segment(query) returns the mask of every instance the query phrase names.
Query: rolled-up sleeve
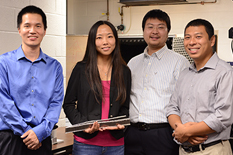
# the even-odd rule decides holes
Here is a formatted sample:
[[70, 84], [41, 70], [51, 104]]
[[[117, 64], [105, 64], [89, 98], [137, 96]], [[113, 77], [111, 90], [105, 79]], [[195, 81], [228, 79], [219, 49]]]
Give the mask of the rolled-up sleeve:
[[217, 132], [221, 132], [222, 131], [228, 127], [233, 123], [233, 79], [233, 71], [231, 70], [230, 70], [220, 77], [216, 83], [216, 97], [214, 107], [215, 112], [211, 114], [206, 118], [205, 117], [204, 121], [209, 127]]

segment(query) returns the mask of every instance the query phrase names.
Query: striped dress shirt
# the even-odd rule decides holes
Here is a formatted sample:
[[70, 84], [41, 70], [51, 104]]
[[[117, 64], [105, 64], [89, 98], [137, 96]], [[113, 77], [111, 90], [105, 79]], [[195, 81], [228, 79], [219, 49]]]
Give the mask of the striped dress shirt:
[[139, 122], [150, 123], [161, 123], [168, 122], [166, 115], [165, 106], [169, 103], [170, 97], [173, 92], [178, 78], [181, 71], [190, 65], [189, 61], [183, 56], [173, 51], [168, 49], [166, 45], [164, 47], [150, 56], [147, 51], [148, 47], [145, 48], [144, 53], [136, 56], [129, 61], [128, 65], [131, 70], [132, 74], [132, 83], [130, 107], [129, 112], [131, 122], [135, 123]]

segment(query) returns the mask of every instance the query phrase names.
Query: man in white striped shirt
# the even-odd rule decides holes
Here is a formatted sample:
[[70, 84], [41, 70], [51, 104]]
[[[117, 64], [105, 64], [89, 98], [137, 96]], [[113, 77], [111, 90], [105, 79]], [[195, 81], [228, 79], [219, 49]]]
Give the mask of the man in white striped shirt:
[[170, 29], [171, 29], [169, 16], [165, 12], [156, 9], [148, 12], [144, 17], [142, 23], [143, 33], [144, 39], [148, 46], [145, 48], [144, 53], [134, 57], [129, 61], [128, 65], [132, 73], [132, 90], [130, 106], [130, 116], [131, 124], [127, 129], [125, 133], [125, 155], [174, 155], [178, 154], [178, 145], [173, 141], [173, 137], [171, 135], [173, 131], [169, 124], [166, 116], [165, 107], [169, 102], [170, 97], [174, 90], [175, 85], [181, 71], [185, 68], [189, 66], [188, 60], [183, 56], [167, 48], [166, 43]]

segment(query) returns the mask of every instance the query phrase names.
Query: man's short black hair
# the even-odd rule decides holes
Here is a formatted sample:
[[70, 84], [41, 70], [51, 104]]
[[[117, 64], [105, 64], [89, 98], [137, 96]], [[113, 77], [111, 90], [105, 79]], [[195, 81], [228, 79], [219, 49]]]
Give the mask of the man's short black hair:
[[204, 26], [207, 33], [209, 37], [209, 40], [214, 34], [214, 29], [212, 25], [209, 21], [202, 19], [195, 19], [191, 21], [186, 25], [184, 32], [185, 34], [186, 29], [191, 26]]
[[151, 10], [148, 12], [147, 13], [144, 17], [142, 23], [142, 28], [144, 32], [145, 25], [147, 20], [151, 18], [152, 19], [158, 19], [158, 20], [166, 22], [167, 27], [168, 31], [169, 34], [171, 28], [171, 24], [170, 19], [167, 13], [159, 9], [154, 9], [152, 10]]
[[22, 22], [22, 16], [28, 13], [33, 13], [41, 15], [45, 31], [47, 28], [47, 23], [46, 16], [42, 9], [41, 9], [38, 7], [31, 5], [30, 5], [25, 7], [18, 13], [17, 20], [17, 29], [18, 27], [19, 29]]

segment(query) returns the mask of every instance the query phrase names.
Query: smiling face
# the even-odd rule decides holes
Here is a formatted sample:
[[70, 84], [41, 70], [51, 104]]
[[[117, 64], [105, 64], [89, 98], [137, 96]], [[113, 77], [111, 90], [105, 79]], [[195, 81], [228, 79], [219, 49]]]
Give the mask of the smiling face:
[[109, 26], [105, 24], [104, 25], [100, 25], [97, 30], [96, 37], [96, 42], [95, 40], [96, 45], [96, 49], [98, 52], [98, 56], [110, 56], [113, 51], [115, 48], [115, 44], [116, 40], [113, 34], [113, 32]]
[[184, 46], [186, 51], [190, 57], [194, 59], [195, 64], [198, 63], [203, 63], [205, 64], [210, 58], [213, 54], [212, 45], [213, 47], [215, 42], [215, 38], [213, 35], [209, 40], [209, 37], [206, 31], [204, 26], [200, 25], [202, 26], [191, 26], [186, 29], [184, 37]]
[[22, 16], [22, 22], [19, 28], [18, 27], [18, 31], [22, 39], [22, 47], [23, 49], [28, 48], [39, 48], [42, 40], [46, 33], [46, 31], [43, 24], [41, 15], [32, 13], [27, 13]]
[[160, 20], [156, 18], [148, 18], [146, 22], [143, 34], [145, 42], [148, 44], [149, 50], [149, 51], [152, 50], [157, 51], [162, 48], [165, 44], [167, 40], [168, 36], [168, 31], [167, 27], [166, 22]]

